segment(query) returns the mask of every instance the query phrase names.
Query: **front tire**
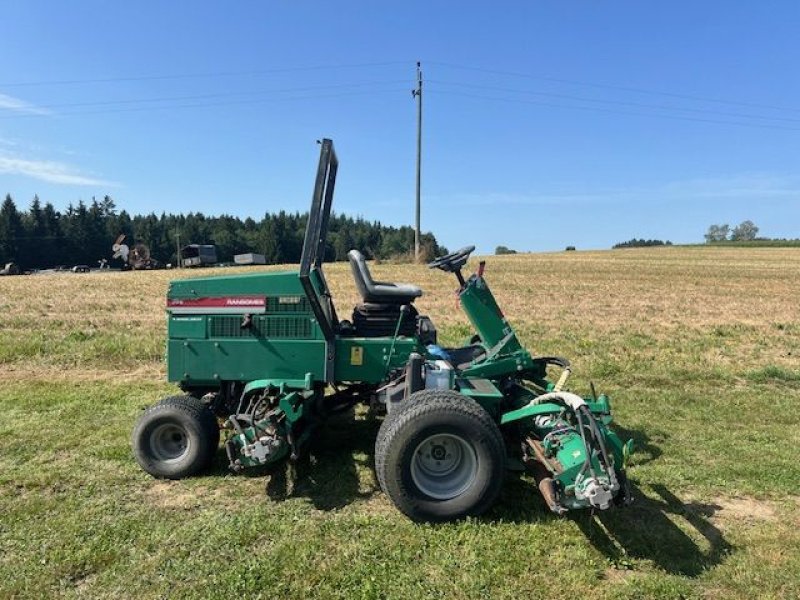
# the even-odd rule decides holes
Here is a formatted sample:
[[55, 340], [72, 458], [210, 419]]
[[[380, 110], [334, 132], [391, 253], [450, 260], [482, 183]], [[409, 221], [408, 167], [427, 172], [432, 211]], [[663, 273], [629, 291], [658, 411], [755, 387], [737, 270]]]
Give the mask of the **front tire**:
[[210, 410], [199, 400], [191, 396], [173, 396], [165, 399], [146, 409], [137, 422], [132, 433], [133, 452], [137, 461], [145, 471], [157, 478], [179, 479], [193, 475], [207, 467], [210, 463], [219, 444], [219, 428], [216, 419]]
[[504, 478], [505, 448], [499, 429], [488, 413], [475, 401], [452, 391], [426, 390], [413, 395], [407, 407], [385, 423], [378, 437], [375, 456], [377, 477], [381, 488], [401, 511], [415, 521], [447, 521], [482, 513], [491, 505], [499, 492]]

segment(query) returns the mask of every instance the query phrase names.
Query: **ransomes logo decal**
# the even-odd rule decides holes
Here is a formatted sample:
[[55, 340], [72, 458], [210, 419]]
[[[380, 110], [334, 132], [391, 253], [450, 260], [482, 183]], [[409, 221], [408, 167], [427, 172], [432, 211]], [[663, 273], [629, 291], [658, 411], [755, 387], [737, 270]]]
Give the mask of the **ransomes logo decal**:
[[167, 310], [174, 314], [210, 314], [241, 313], [266, 313], [266, 298], [262, 296], [227, 296], [225, 297], [216, 297], [173, 299], [167, 299]]
[[264, 306], [264, 300], [256, 298], [226, 298], [225, 300], [226, 306]]

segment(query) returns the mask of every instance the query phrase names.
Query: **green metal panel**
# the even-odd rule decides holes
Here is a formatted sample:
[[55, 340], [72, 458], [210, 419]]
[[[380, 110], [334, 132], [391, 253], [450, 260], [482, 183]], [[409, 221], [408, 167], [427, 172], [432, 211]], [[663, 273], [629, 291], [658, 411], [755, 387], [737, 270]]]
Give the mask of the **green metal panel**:
[[499, 404], [503, 398], [502, 392], [488, 379], [477, 378], [463, 379], [459, 378], [456, 381], [459, 393], [465, 396], [472, 398], [491, 414], [497, 414]]
[[325, 342], [320, 340], [275, 340], [261, 339], [201, 340], [169, 341], [169, 376], [171, 381], [213, 381], [228, 380], [247, 381], [264, 378], [275, 379], [303, 379], [308, 371], [317, 380], [324, 380]]
[[187, 316], [173, 316], [168, 319], [168, 335], [169, 339], [202, 339], [206, 337], [206, 317], [201, 315], [189, 315]]
[[[575, 480], [586, 459], [586, 448], [580, 436], [577, 432], [572, 432], [559, 437], [559, 445], [554, 449], [554, 454], [556, 459], [563, 468], [563, 471], [557, 475], [557, 479], [566, 489], [575, 483]], [[591, 461], [593, 466], [597, 472], [602, 472], [601, 464], [596, 456], [592, 456]]]
[[[515, 352], [522, 349], [509, 323], [505, 318], [487, 284], [483, 277], [474, 276], [470, 279], [460, 295], [460, 300], [463, 308], [487, 349], [494, 350], [496, 354], [502, 355]], [[497, 346], [502, 342], [502, 347]]]
[[305, 296], [298, 278], [298, 273], [293, 271], [285, 272], [261, 272], [257, 273], [173, 280], [170, 284], [168, 292], [168, 298], [173, 299], [240, 295], [289, 296]]
[[283, 379], [303, 379], [309, 371], [317, 381], [324, 378], [325, 346], [321, 331], [299, 281], [297, 272], [262, 272], [240, 275], [184, 279], [171, 282], [168, 294], [170, 300], [179, 300], [227, 297], [241, 295], [265, 298], [264, 314], [251, 314], [249, 323], [242, 327], [248, 308], [242, 307], [241, 313], [209, 314], [170, 314], [168, 320], [168, 377], [170, 381], [181, 381], [197, 384], [213, 384], [223, 380], [249, 381], [262, 378]]
[[[557, 414], [564, 410], [564, 406], [556, 403], [545, 402], [538, 404], [528, 404], [518, 409], [504, 413], [501, 420], [501, 424], [505, 424], [511, 422], [546, 414]], [[587, 406], [592, 413], [601, 417], [609, 417], [606, 419], [601, 419], [601, 423], [608, 425], [611, 421], [609, 412], [610, 408], [608, 397], [602, 394], [595, 403], [589, 399], [585, 399]]]
[[167, 381], [176, 382], [184, 380], [184, 344], [183, 340], [174, 340], [170, 339], [167, 343]]
[[423, 353], [424, 349], [420, 346], [415, 338], [398, 338], [391, 352], [392, 338], [338, 338], [336, 342], [335, 381], [354, 381], [368, 383], [379, 383], [384, 380], [387, 372], [393, 369], [404, 367], [411, 353], [416, 352]]
[[488, 379], [475, 378], [467, 379], [457, 378], [456, 383], [461, 394], [474, 398], [484, 398], [498, 400], [503, 398], [502, 392]]
[[287, 390], [312, 390], [314, 382], [312, 373], [306, 373], [305, 378], [301, 380], [277, 379], [261, 379], [251, 381], [245, 385], [242, 393], [244, 397], [252, 392], [258, 390], [264, 390], [270, 387], [270, 390], [282, 395], [287, 393]]
[[506, 424], [511, 422], [547, 414], [558, 414], [564, 410], [564, 406], [553, 403], [542, 403], [540, 404], [530, 404], [522, 408], [504, 413], [501, 419], [501, 424]]

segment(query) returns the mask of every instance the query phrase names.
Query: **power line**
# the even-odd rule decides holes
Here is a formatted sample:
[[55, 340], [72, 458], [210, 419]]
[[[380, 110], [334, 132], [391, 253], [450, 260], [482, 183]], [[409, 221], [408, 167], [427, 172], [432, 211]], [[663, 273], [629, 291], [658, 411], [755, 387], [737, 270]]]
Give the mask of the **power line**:
[[[330, 89], [361, 87], [375, 85], [398, 84], [406, 83], [406, 80], [388, 80], [354, 83], [347, 83], [318, 86], [310, 86], [294, 88], [270, 89], [246, 92], [228, 92], [182, 96], [111, 100], [71, 103], [51, 104], [36, 104], [34, 108], [39, 109], [69, 108], [78, 107], [121, 105], [129, 104], [199, 100], [228, 97], [255, 96], [284, 93], [291, 93]], [[50, 116], [48, 115], [32, 115], [36, 116]]]
[[565, 94], [505, 88], [457, 82], [429, 79], [428, 81], [432, 83], [507, 93], [514, 93], [564, 99], [613, 105], [630, 106], [634, 107], [688, 112], [744, 118], [800, 123], [800, 118], [778, 117], [703, 109], [643, 103], [615, 100], [609, 100], [576, 96]]
[[526, 104], [556, 108], [601, 112], [631, 116], [641, 116], [653, 118], [662, 118], [698, 122], [778, 130], [789, 131], [800, 131], [800, 127], [788, 127], [775, 125], [708, 119], [676, 115], [659, 114], [617, 110], [598, 107], [578, 106], [541, 102], [516, 98], [507, 98], [487, 96], [460, 92], [430, 89], [426, 92], [441, 95], [450, 95], [476, 99]]
[[68, 85], [103, 83], [167, 80], [192, 79], [244, 76], [338, 69], [350, 69], [387, 66], [408, 65], [411, 61], [390, 61], [384, 62], [345, 64], [334, 64], [276, 68], [245, 71], [212, 72], [204, 73], [185, 73], [158, 75], [134, 76], [86, 79], [59, 80], [0, 83], [0, 87], [22, 87]]
[[[103, 114], [165, 110], [192, 108], [201, 108], [223, 106], [246, 105], [254, 105], [275, 102], [298, 101], [374, 94], [407, 92], [407, 88], [400, 88], [381, 90], [367, 90], [351, 92], [294, 96], [279, 98], [264, 98], [249, 100], [199, 103], [191, 104], [179, 104], [155, 106], [145, 106], [122, 108], [115, 108], [81, 111], [75, 111], [61, 112], [54, 115], [58, 117]], [[37, 117], [42, 115], [22, 114], [15, 115], [0, 115], [0, 119]]]
[[466, 65], [460, 65], [446, 62], [428, 61], [428, 63], [450, 68], [473, 71], [504, 76], [523, 78], [590, 87], [631, 92], [643, 94], [656, 95], [707, 102], [785, 111], [800, 112], [800, 108], [777, 106], [773, 105], [713, 98], [680, 93], [667, 92], [635, 87], [583, 81], [524, 73], [490, 69]]

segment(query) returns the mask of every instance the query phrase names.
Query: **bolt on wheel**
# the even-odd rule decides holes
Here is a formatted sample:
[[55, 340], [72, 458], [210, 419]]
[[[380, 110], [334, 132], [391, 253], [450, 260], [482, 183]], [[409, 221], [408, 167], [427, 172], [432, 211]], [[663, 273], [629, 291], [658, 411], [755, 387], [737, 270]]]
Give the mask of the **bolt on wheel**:
[[153, 455], [162, 461], [174, 461], [178, 460], [186, 454], [189, 449], [190, 442], [185, 430], [176, 424], [172, 423], [163, 423], [157, 427], [152, 433], [150, 439], [150, 447]]
[[449, 500], [462, 494], [473, 483], [478, 471], [478, 461], [476, 452], [468, 441], [459, 436], [449, 434], [435, 434], [423, 440], [416, 448], [410, 467], [412, 480], [422, 493], [436, 500]]

